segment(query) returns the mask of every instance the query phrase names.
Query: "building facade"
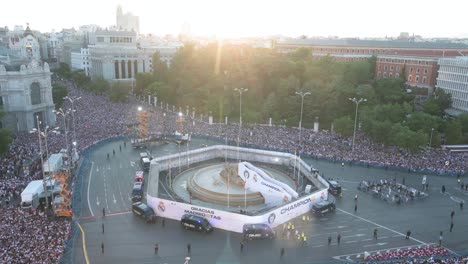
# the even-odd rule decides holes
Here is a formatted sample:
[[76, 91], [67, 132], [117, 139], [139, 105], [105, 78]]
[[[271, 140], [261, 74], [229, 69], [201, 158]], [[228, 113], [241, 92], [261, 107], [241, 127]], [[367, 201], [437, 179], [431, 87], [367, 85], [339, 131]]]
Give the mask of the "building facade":
[[455, 58], [443, 58], [438, 60], [439, 67], [437, 81], [437, 87], [452, 95], [452, 110], [454, 114], [462, 112], [468, 113], [468, 57], [459, 57]]
[[71, 52], [71, 66], [72, 70], [83, 70], [87, 77], [88, 76], [89, 76], [90, 63], [89, 62], [89, 49], [87, 48], [82, 48], [81, 47], [80, 52]]
[[[438, 64], [438, 58], [453, 58], [459, 56], [468, 55], [468, 45], [461, 43], [416, 42], [412, 41], [391, 41], [369, 40], [347, 39], [295, 39], [276, 43], [277, 50], [284, 53], [292, 52], [301, 47], [307, 47], [312, 49], [313, 56], [319, 58], [324, 56], [328, 56], [341, 61], [356, 61], [369, 59], [373, 56], [377, 57], [375, 73], [375, 79], [404, 77], [406, 86], [416, 88], [421, 95], [430, 95], [434, 90], [436, 83]], [[402, 71], [405, 70], [404, 76]]]
[[7, 71], [3, 65], [0, 65], [0, 103], [6, 113], [0, 125], [13, 131], [30, 131], [37, 126], [37, 120], [39, 120], [43, 126], [55, 126], [55, 114], [51, 111], [55, 109], [52, 97], [51, 74], [48, 64], [39, 65], [38, 62], [33, 60], [27, 65], [21, 65], [19, 71]]
[[438, 67], [438, 58], [411, 56], [378, 55], [377, 58], [375, 73], [376, 73], [376, 79], [393, 78], [403, 78], [408, 86], [416, 88], [420, 88], [420, 93], [423, 95], [428, 95], [432, 93], [436, 84], [437, 71]]
[[89, 42], [96, 44], [89, 46], [90, 74], [91, 78], [101, 78], [112, 81], [126, 81], [133, 80], [138, 73], [145, 73], [152, 72], [152, 56], [154, 51], [150, 49], [142, 49], [137, 47], [136, 36], [136, 32], [132, 31], [96, 31], [93, 40]]

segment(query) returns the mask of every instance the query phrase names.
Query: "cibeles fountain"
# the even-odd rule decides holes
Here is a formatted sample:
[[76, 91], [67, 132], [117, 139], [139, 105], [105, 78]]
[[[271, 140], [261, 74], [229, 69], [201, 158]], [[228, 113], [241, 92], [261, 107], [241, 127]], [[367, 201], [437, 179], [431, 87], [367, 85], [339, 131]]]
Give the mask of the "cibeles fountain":
[[328, 196], [326, 181], [321, 178], [316, 169], [312, 169], [308, 164], [293, 154], [221, 145], [217, 145], [182, 153], [160, 157], [152, 160], [148, 179], [147, 202], [155, 211], [157, 215], [178, 220], [186, 213], [199, 215], [205, 217], [216, 227], [237, 232], [241, 232], [244, 223], [268, 223], [273, 227], [309, 211], [314, 202], [324, 199]]
[[265, 168], [257, 167], [248, 162], [226, 163], [211, 164], [194, 168], [178, 175], [174, 182], [174, 186], [186, 186], [186, 188], [173, 188], [174, 192], [180, 197], [185, 197], [187, 194], [192, 196], [192, 200], [199, 200], [205, 203], [210, 203], [218, 205], [241, 208], [247, 207], [258, 208], [281, 205], [289, 202], [298, 197], [298, 193], [295, 191], [296, 185], [294, 181], [280, 170], [266, 167]]

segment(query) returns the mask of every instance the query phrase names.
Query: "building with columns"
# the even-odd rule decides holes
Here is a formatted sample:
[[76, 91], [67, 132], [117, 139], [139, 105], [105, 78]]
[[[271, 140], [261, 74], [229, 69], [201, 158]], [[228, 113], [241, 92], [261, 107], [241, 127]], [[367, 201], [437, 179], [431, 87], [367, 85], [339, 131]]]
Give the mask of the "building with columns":
[[99, 30], [90, 36], [90, 43], [94, 43], [94, 45], [89, 45], [89, 55], [90, 67], [89, 71], [92, 79], [101, 78], [111, 81], [132, 81], [138, 73], [147, 73], [152, 72], [152, 56], [155, 50], [150, 48], [139, 48], [137, 44], [135, 31], [117, 31]]
[[51, 74], [48, 63], [41, 65], [33, 59], [29, 64], [20, 66], [19, 69], [13, 69], [9, 65], [8, 70], [4, 65], [0, 64], [0, 107], [2, 107], [6, 114], [0, 122], [0, 127], [11, 129], [13, 131], [30, 131], [37, 126], [37, 119], [45, 126], [54, 126], [56, 121], [55, 115], [52, 111], [54, 107], [52, 95]]

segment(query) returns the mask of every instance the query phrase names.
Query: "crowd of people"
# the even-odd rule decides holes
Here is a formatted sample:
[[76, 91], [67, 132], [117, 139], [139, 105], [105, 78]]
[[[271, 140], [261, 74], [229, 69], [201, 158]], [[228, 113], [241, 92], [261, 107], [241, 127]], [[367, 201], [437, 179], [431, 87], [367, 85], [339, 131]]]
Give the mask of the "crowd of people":
[[462, 257], [454, 256], [445, 248], [439, 246], [431, 245], [414, 248], [408, 248], [389, 251], [383, 251], [372, 254], [366, 257], [365, 260], [366, 262], [387, 263], [384, 261], [388, 261], [388, 263], [412, 263], [416, 264], [423, 263], [467, 263], [468, 259], [468, 256]]
[[380, 181], [376, 181], [364, 180], [359, 183], [357, 188], [361, 191], [372, 194], [373, 197], [379, 198], [385, 201], [389, 202], [393, 202], [399, 204], [411, 201], [418, 199], [427, 197], [427, 193], [397, 182], [396, 179], [391, 180], [385, 179], [386, 180], [381, 179]]
[[[21, 210], [19, 205], [20, 195], [25, 186], [32, 180], [42, 179], [40, 156], [47, 157], [45, 152], [40, 152], [37, 132], [33, 133], [22, 132], [14, 135], [7, 154], [0, 158], [0, 222], [1, 233], [0, 248], [0, 262], [13, 263], [29, 263], [29, 259], [34, 259], [40, 262], [57, 262], [64, 250], [64, 242], [70, 235], [70, 220], [56, 221], [39, 211]], [[417, 154], [410, 153], [400, 149], [388, 148], [373, 142], [361, 132], [357, 135], [355, 151], [351, 151], [350, 140], [328, 131], [314, 132], [310, 129], [302, 129], [302, 144], [298, 145], [299, 129], [275, 126], [244, 124], [240, 136], [241, 144], [296, 153], [300, 152], [312, 157], [351, 162], [363, 162], [371, 165], [386, 166], [394, 166], [412, 170], [428, 169], [438, 173], [467, 174], [468, 155], [464, 153], [455, 154], [439, 149], [429, 149]], [[76, 139], [78, 151], [82, 151], [98, 141], [115, 136], [130, 136], [135, 133], [134, 125], [138, 123], [137, 114], [137, 105], [143, 105], [150, 114], [149, 131], [155, 133], [172, 134], [178, 129], [177, 114], [166, 107], [150, 107], [132, 99], [124, 103], [113, 103], [105, 96], [92, 94], [76, 88], [74, 83], [69, 81], [60, 81], [69, 91], [68, 97], [75, 98], [73, 106], [76, 110], [73, 122], [70, 110], [72, 106], [69, 100], [65, 100], [62, 107], [66, 115], [66, 123], [63, 116], [57, 115], [58, 133], [47, 133], [48, 154], [56, 153], [66, 147], [65, 122], [67, 126], [68, 144]], [[240, 127], [235, 123], [226, 124], [221, 123], [208, 125], [208, 117], [192, 119], [190, 114], [185, 120], [186, 130], [193, 135], [202, 135], [224, 141], [237, 142]]]

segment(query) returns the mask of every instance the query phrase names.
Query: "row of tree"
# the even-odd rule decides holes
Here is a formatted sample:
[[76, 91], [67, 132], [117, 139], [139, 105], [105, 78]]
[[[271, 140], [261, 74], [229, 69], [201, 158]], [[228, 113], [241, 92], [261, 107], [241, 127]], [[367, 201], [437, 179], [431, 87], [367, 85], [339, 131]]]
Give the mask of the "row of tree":
[[354, 127], [355, 105], [349, 98], [364, 98], [368, 100], [359, 105], [359, 123], [362, 129], [376, 141], [388, 145], [394, 145], [415, 151], [421, 146], [431, 143], [435, 147], [444, 141], [450, 144], [468, 143], [467, 114], [462, 115], [457, 118], [448, 118], [444, 112], [451, 104], [451, 96], [438, 89], [421, 107], [417, 102], [415, 94], [406, 88], [403, 79], [395, 78], [374, 81], [375, 57], [363, 61], [347, 62], [339, 62], [327, 56], [313, 60], [310, 48], [301, 48], [292, 53], [282, 54], [270, 49], [253, 48], [247, 46], [211, 44], [203, 47], [195, 47], [192, 43], [188, 43], [177, 52], [170, 67], [160, 60], [159, 53], [153, 56], [153, 74], [138, 74], [135, 89], [135, 94], [157, 96], [160, 100], [182, 107], [195, 107], [197, 112], [207, 113], [212, 112], [214, 117], [220, 121], [226, 116], [237, 119], [239, 115], [239, 93], [235, 92], [234, 88], [248, 88], [248, 91], [242, 94], [242, 113], [244, 121], [254, 123], [265, 123], [271, 116], [277, 124], [297, 126], [300, 114], [301, 97], [295, 94], [299, 91], [311, 92], [304, 99], [303, 125], [309, 128], [318, 116], [322, 128], [329, 128], [333, 125], [335, 130], [345, 136], [352, 135]]

